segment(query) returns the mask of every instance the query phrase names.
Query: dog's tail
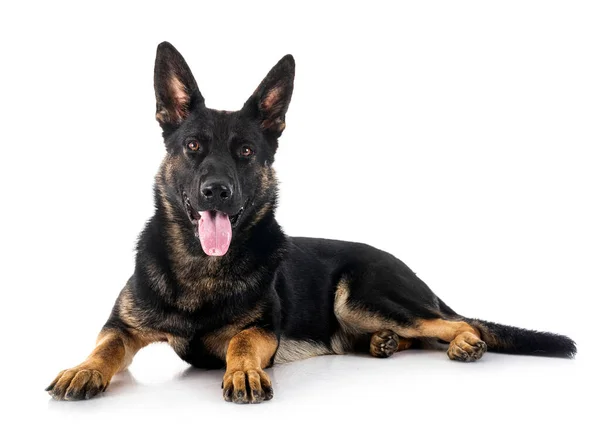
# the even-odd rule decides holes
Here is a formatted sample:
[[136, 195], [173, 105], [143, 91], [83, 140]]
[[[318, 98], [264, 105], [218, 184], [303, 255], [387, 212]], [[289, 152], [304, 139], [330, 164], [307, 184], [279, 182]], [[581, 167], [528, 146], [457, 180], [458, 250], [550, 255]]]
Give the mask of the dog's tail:
[[500, 353], [547, 356], [552, 357], [573, 358], [577, 351], [576, 344], [573, 340], [566, 336], [553, 333], [542, 332], [504, 325], [476, 319], [462, 318], [466, 322], [480, 331], [481, 339], [488, 345], [488, 350]]

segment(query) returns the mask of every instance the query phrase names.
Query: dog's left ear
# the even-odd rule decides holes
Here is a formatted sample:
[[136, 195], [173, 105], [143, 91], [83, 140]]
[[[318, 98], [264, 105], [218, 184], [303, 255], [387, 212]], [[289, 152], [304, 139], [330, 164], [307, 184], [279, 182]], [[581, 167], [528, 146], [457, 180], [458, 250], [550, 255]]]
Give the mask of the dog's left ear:
[[259, 118], [260, 124], [263, 130], [279, 138], [285, 127], [285, 115], [292, 97], [295, 71], [295, 62], [293, 56], [288, 54], [281, 59], [271, 70], [252, 95], [244, 105], [244, 110], [249, 111]]

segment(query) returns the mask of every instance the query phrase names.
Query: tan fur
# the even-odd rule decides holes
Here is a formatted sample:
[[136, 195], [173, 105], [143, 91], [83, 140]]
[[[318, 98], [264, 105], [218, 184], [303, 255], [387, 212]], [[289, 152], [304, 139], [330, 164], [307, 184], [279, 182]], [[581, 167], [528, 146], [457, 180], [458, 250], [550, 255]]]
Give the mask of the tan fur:
[[431, 320], [421, 320], [415, 328], [411, 332], [413, 336], [409, 337], [421, 336], [419, 337], [434, 337], [449, 342], [453, 341], [458, 336], [466, 333], [480, 338], [480, 335], [478, 331], [464, 321], [451, 321], [440, 319], [433, 319]]
[[138, 324], [138, 318], [134, 314], [134, 304], [133, 299], [129, 285], [127, 284], [120, 294], [118, 298], [118, 306], [119, 316], [122, 321], [127, 325], [135, 328]]
[[80, 366], [86, 367], [97, 370], [110, 380], [114, 374], [126, 368], [132, 360], [133, 356], [143, 345], [142, 341], [136, 338], [126, 338], [123, 334], [116, 331], [106, 330], [99, 334], [96, 347], [90, 355]]
[[[167, 244], [170, 258], [173, 264], [175, 277], [183, 292], [173, 299], [167, 294], [162, 295], [172, 304], [183, 311], [194, 311], [215, 292], [230, 288], [245, 289], [252, 280], [252, 276], [243, 279], [236, 280], [232, 278], [223, 279], [220, 273], [219, 258], [202, 258], [191, 256], [185, 244], [185, 238], [180, 227], [177, 222], [173, 208], [167, 197], [164, 186], [173, 183], [172, 178], [179, 164], [178, 159], [167, 155], [164, 160], [156, 177], [157, 185], [161, 204], [164, 208], [168, 218], [166, 228], [168, 235]], [[162, 282], [159, 277], [155, 277], [159, 286]], [[203, 271], [203, 275], [199, 277], [199, 271]]]
[[400, 338], [397, 351], [403, 351], [408, 349], [413, 345], [413, 341], [409, 339], [404, 338]]
[[155, 114], [155, 117], [158, 122], [163, 124], [168, 122], [169, 121], [169, 117], [167, 111], [164, 109], [162, 109]]
[[146, 272], [151, 284], [152, 288], [162, 295], [166, 295], [168, 292], [167, 280], [165, 274], [159, 270], [157, 266], [153, 264], [146, 266]]
[[[343, 278], [338, 284], [336, 291], [334, 305], [334, 312], [342, 329], [332, 335], [330, 347], [313, 341], [299, 341], [282, 338], [275, 359], [276, 363], [289, 362], [320, 355], [333, 354], [344, 354], [355, 349], [356, 340], [364, 334], [377, 332], [384, 329], [397, 330], [399, 326], [394, 321], [388, 320], [349, 303], [349, 282]], [[404, 340], [401, 345], [407, 348], [410, 341]]]
[[144, 315], [135, 303], [128, 283], [119, 295], [116, 305], [119, 312], [119, 317], [126, 327], [122, 330], [104, 328], [99, 334], [95, 348], [85, 361], [73, 368], [60, 372], [48, 389], [53, 396], [58, 399], [77, 399], [78, 396], [93, 395], [99, 391], [106, 389], [112, 378], [116, 373], [122, 371], [128, 367], [136, 353], [142, 348], [153, 342], [167, 342], [178, 352], [185, 350], [188, 342], [186, 338], [181, 338], [155, 330], [144, 327], [143, 323]]
[[127, 368], [137, 351], [151, 342], [163, 339], [159, 336], [136, 334], [136, 330], [125, 334], [117, 330], [105, 329], [99, 334], [96, 347], [86, 360], [76, 367], [63, 371], [59, 374], [47, 389], [55, 399], [73, 399], [88, 398], [105, 389], [115, 374]]
[[144, 313], [139, 310], [135, 305], [129, 284], [127, 284], [120, 294], [117, 301], [117, 305], [119, 313], [119, 317], [128, 327], [128, 329], [135, 338], [138, 338], [144, 342], [148, 343], [164, 341], [168, 341], [168, 336], [147, 328], [143, 327], [143, 323]]
[[[277, 184], [277, 179], [275, 171], [272, 167], [265, 166], [261, 169], [260, 176], [260, 185], [259, 190], [260, 194], [266, 197], [269, 191], [273, 189]], [[267, 213], [273, 209], [273, 204], [269, 202], [265, 202], [261, 207], [255, 214], [249, 228], [257, 224], [264, 218]]]
[[257, 327], [241, 331], [230, 340], [226, 355], [227, 366], [223, 381], [223, 395], [226, 400], [241, 403], [255, 403], [270, 399], [272, 395], [272, 387], [270, 379], [264, 370], [270, 363], [277, 347], [277, 337], [273, 334]]
[[244, 327], [256, 320], [261, 316], [264, 310], [261, 305], [253, 310], [236, 320], [236, 322], [225, 326], [203, 337], [203, 341], [204, 345], [208, 351], [221, 359], [225, 360], [231, 339], [243, 330]]
[[[175, 278], [182, 292], [178, 294], [176, 299], [172, 298], [165, 288], [164, 293], [160, 290], [166, 287], [166, 281], [163, 275], [158, 271], [150, 271], [149, 276], [156, 288], [169, 303], [182, 310], [191, 312], [195, 310], [204, 302], [211, 299], [218, 293], [226, 292], [233, 289], [240, 291], [256, 285], [257, 276], [249, 275], [237, 278], [227, 274], [222, 268], [220, 259], [215, 257], [205, 258], [191, 256], [185, 244], [185, 238], [180, 227], [177, 223], [173, 206], [168, 200], [165, 186], [169, 185], [174, 183], [173, 176], [180, 164], [179, 157], [167, 155], [162, 162], [161, 167], [156, 177], [156, 183], [161, 204], [164, 208], [167, 218], [166, 231], [168, 235], [167, 243], [170, 260], [172, 261]], [[276, 182], [275, 172], [272, 168], [264, 167], [261, 176], [261, 188], [263, 192], [273, 187]], [[267, 204], [258, 213], [253, 223], [255, 223], [264, 216], [273, 205]]]
[[283, 93], [281, 87], [275, 87], [270, 90], [261, 103], [261, 109], [267, 112], [271, 111], [276, 104], [280, 101], [282, 93]]
[[277, 339], [274, 333], [266, 331], [257, 327], [252, 327], [237, 334], [231, 340], [226, 354], [227, 370], [241, 370], [259, 368], [264, 368], [268, 366], [277, 348]]
[[145, 344], [156, 342], [168, 342], [176, 351], [184, 348], [187, 344], [187, 339], [178, 337], [151, 329], [144, 326], [144, 321], [145, 315], [135, 304], [128, 284], [122, 291], [118, 298], [117, 304], [119, 312], [119, 317], [129, 328], [128, 330], [132, 336], [140, 340]]
[[185, 354], [189, 344], [189, 339], [170, 335], [167, 335], [167, 339], [168, 343], [177, 354], [181, 356], [181, 355]]
[[480, 333], [476, 328], [463, 321], [456, 321], [441, 319], [422, 319], [410, 326], [401, 326], [392, 320], [371, 312], [349, 301], [350, 291], [348, 279], [341, 279], [336, 290], [334, 305], [334, 312], [340, 323], [342, 331], [338, 333], [351, 342], [353, 337], [363, 333], [374, 333], [385, 329], [390, 330], [405, 340], [404, 345], [407, 349], [410, 345], [410, 338], [436, 338], [450, 343], [448, 351], [449, 357], [453, 359], [465, 352], [470, 353], [469, 360], [475, 360], [481, 357], [485, 349], [485, 344], [481, 344]]
[[275, 170], [271, 167], [266, 166], [261, 169], [260, 180], [260, 190], [263, 194], [267, 192], [277, 185], [277, 178]]
[[253, 226], [259, 223], [272, 208], [272, 204], [270, 203], [265, 203], [257, 212], [254, 217], [252, 221], [251, 226]]
[[261, 125], [262, 128], [267, 129], [281, 133], [285, 129], [286, 125], [282, 118], [277, 118], [273, 120], [271, 119], [267, 119], [262, 122]]
[[349, 284], [346, 279], [342, 279], [338, 284], [335, 295], [334, 306], [334, 312], [341, 326], [343, 331], [350, 335], [355, 335], [363, 333], [373, 333], [383, 329], [389, 329], [396, 332], [398, 325], [394, 322], [350, 303], [349, 298], [350, 293]]
[[321, 343], [309, 340], [296, 340], [284, 338], [281, 338], [275, 357], [275, 363], [285, 363], [322, 355], [334, 354], [332, 349]]
[[186, 88], [183, 84], [176, 76], [172, 76], [170, 82], [170, 86], [172, 95], [176, 103], [175, 109], [176, 111], [176, 115], [180, 121], [181, 120], [184, 119], [187, 115], [188, 106], [190, 97]]
[[343, 331], [338, 331], [332, 336], [331, 341], [331, 348], [333, 353], [339, 355], [347, 353], [354, 350], [355, 346], [355, 337], [349, 336]]
[[[284, 90], [280, 87], [276, 87], [271, 89], [262, 101], [260, 107], [263, 112], [273, 114], [277, 111], [276, 106], [281, 104], [281, 100]], [[262, 122], [261, 126], [265, 129], [269, 129], [274, 130], [280, 133], [285, 129], [285, 123], [282, 117], [273, 118], [269, 116]]]
[[172, 115], [172, 121], [176, 122], [180, 122], [187, 117], [188, 113], [189, 96], [186, 88], [180, 80], [176, 76], [172, 76], [169, 82], [169, 84], [175, 105], [174, 106], [174, 111]]
[[173, 97], [171, 102], [164, 102], [172, 107], [163, 108], [156, 113], [156, 119], [162, 123], [179, 123], [188, 116], [188, 109], [190, 98], [188, 91], [183, 83], [181, 82], [177, 76], [172, 75], [167, 83], [170, 90], [170, 95]]

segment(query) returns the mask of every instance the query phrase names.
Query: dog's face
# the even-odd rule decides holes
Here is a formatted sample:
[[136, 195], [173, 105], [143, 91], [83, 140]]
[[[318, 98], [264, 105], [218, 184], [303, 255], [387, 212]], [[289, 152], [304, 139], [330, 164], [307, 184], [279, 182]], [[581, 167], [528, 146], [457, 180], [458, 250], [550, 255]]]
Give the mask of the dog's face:
[[219, 111], [207, 108], [193, 76], [183, 57], [167, 42], [158, 46], [155, 68], [156, 117], [162, 128], [169, 159], [169, 174], [165, 181], [172, 198], [184, 210], [200, 241], [203, 250], [207, 255], [220, 256], [225, 255], [236, 230], [248, 223], [256, 222], [268, 207], [274, 207], [276, 185], [271, 167], [277, 147], [278, 139], [285, 127], [285, 115], [292, 95], [295, 65], [292, 56], [287, 55], [278, 62], [239, 111], [231, 112]]

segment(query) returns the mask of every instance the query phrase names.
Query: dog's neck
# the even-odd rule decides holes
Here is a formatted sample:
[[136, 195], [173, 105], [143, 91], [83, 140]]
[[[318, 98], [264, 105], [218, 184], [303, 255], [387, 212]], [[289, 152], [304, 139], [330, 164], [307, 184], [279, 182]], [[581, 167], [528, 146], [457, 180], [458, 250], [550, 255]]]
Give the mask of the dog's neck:
[[241, 229], [234, 237], [227, 253], [221, 257], [209, 256], [204, 253], [187, 216], [176, 212], [173, 204], [157, 201], [155, 214], [148, 223], [139, 240], [136, 261], [136, 269], [140, 272], [143, 282], [166, 303], [188, 312], [195, 312], [210, 300], [236, 295], [240, 298], [249, 298], [269, 291], [274, 274], [286, 251], [287, 239], [277, 223], [272, 208], [265, 210], [259, 220], [255, 223], [250, 218], [245, 222], [253, 225]]

